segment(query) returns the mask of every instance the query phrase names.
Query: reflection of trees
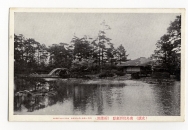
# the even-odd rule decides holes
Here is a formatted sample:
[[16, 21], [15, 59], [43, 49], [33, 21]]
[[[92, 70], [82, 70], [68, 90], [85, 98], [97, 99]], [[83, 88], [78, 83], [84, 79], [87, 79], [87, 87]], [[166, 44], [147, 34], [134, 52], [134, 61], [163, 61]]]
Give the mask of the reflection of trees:
[[[50, 106], [54, 104], [59, 100], [57, 100], [57, 96], [55, 92], [56, 91], [50, 91], [50, 89], [54, 88], [53, 84], [55, 83], [49, 82], [50, 88], [44, 92], [42, 92], [43, 88], [45, 88], [41, 86], [47, 83], [43, 80], [42, 79], [30, 78], [21, 78], [19, 79], [15, 79], [15, 83], [16, 89], [15, 87], [14, 104], [14, 110], [17, 111], [21, 111], [21, 107], [22, 105], [26, 108], [27, 108], [29, 112]], [[28, 91], [31, 90], [33, 91]]]
[[117, 93], [116, 101], [115, 101], [120, 107], [122, 103], [122, 101], [123, 93], [122, 95], [124, 84], [119, 84], [118, 87], [119, 88], [115, 87], [117, 88], [116, 95]]
[[15, 78], [14, 80], [15, 86], [15, 90], [14, 88], [15, 92], [26, 90], [36, 90], [38, 86], [37, 86], [40, 82], [41, 85], [46, 83], [47, 82], [42, 79], [36, 78]]
[[[78, 111], [82, 113], [83, 114], [91, 114], [87, 112], [91, 109], [92, 113], [91, 112], [92, 115], [94, 111], [96, 115], [103, 115], [104, 113], [104, 107], [108, 108], [113, 109], [117, 107], [122, 103], [122, 87], [120, 84], [119, 86], [110, 84], [101, 85], [99, 84], [86, 84], [72, 83], [60, 81], [48, 82], [50, 88], [48, 92], [39, 91], [39, 88], [36, 89], [37, 84], [41, 84], [45, 83], [45, 82], [35, 79], [31, 79], [27, 81], [26, 79], [22, 80], [19, 81], [21, 82], [16, 81], [16, 86], [18, 86], [15, 91], [14, 106], [14, 110], [17, 111], [22, 111], [22, 106], [28, 110], [30, 112], [32, 112], [36, 110], [42, 109], [48, 106], [52, 106], [58, 102], [63, 105], [64, 105], [66, 100], [67, 101], [73, 103], [73, 108], [75, 112]], [[51, 92], [56, 92], [54, 95], [49, 93]], [[24, 86], [23, 87], [19, 87], [20, 85]], [[34, 90], [29, 92], [28, 90]], [[17, 93], [17, 92], [21, 94], [17, 94]]]
[[97, 90], [96, 90], [98, 94], [97, 99], [98, 113], [96, 114], [101, 115], [103, 114], [103, 107], [104, 109], [103, 104], [103, 96], [102, 92], [102, 88], [101, 84], [98, 88], [97, 86]]
[[74, 92], [73, 101], [74, 109], [78, 110], [76, 109], [78, 109], [82, 111], [82, 113], [85, 113], [87, 101], [89, 94], [88, 96], [89, 93], [87, 88], [83, 87], [75, 86], [74, 88]]
[[108, 106], [106, 107], [108, 107], [112, 110], [116, 110], [120, 108], [118, 107], [122, 107], [122, 101], [123, 103], [122, 99], [123, 95], [122, 96], [123, 92], [122, 94], [123, 90], [122, 92], [123, 89], [122, 89], [124, 85], [125, 84], [117, 84], [119, 85], [115, 84], [108, 84], [106, 85], [102, 88], [106, 90], [102, 90], [105, 91], [105, 95], [106, 99], [105, 100]]
[[107, 104], [110, 106], [108, 107], [112, 107], [113, 97], [112, 89], [113, 85], [110, 84], [106, 87], [110, 87], [104, 91], [106, 91], [106, 98]]
[[[167, 86], [161, 85], [159, 85], [155, 87], [154, 88], [155, 93], [158, 98], [157, 97], [158, 101], [156, 102], [162, 104], [163, 114], [166, 115], [170, 115], [168, 116], [172, 115], [170, 116], [180, 115], [180, 98], [179, 94], [176, 93], [180, 93], [180, 92], [179, 88], [177, 91], [176, 87], [179, 87], [174, 85], [176, 84], [172, 84], [170, 85], [165, 85]], [[176, 102], [177, 97], [178, 99]]]
[[23, 98], [23, 96], [19, 96], [15, 97], [16, 102], [15, 103], [14, 105], [15, 111], [19, 111], [17, 110], [21, 111], [21, 105], [23, 105], [26, 109], [27, 107], [28, 112], [33, 112], [33, 111], [41, 109], [46, 107], [49, 106], [56, 104], [57, 100], [56, 101], [56, 96], [34, 96], [30, 94], [29, 94]]
[[[114, 104], [111, 104], [115, 101], [115, 105], [117, 105], [116, 104], [121, 105], [122, 101], [122, 85], [118, 86], [110, 84], [106, 85], [94, 84], [85, 85], [81, 84], [83, 85], [78, 85], [76, 86], [72, 89], [73, 93], [73, 101], [74, 109], [77, 110], [81, 111], [85, 114], [87, 109], [88, 109], [87, 107], [91, 106], [92, 111], [97, 110], [96, 114], [99, 115], [103, 115], [104, 113], [104, 100], [106, 100], [108, 105], [111, 107], [116, 107], [116, 106], [111, 106]], [[115, 87], [117, 88], [115, 93], [111, 89]], [[116, 96], [117, 97], [114, 97], [114, 93]]]
[[85, 114], [87, 107], [91, 106], [91, 109], [94, 110], [97, 105], [97, 109], [98, 113], [97, 111], [98, 114], [102, 114], [103, 106], [103, 101], [101, 97], [102, 97], [102, 91], [97, 84], [91, 84], [87, 85], [81, 84], [83, 85], [78, 85], [74, 86], [73, 90], [72, 88], [73, 94], [73, 100], [74, 110], [77, 110], [82, 112], [82, 114]]
[[81, 110], [83, 114], [84, 114], [87, 108], [88, 103], [89, 104], [92, 104], [92, 109], [94, 109], [94, 102], [95, 100], [93, 99], [97, 97], [93, 94], [95, 94], [95, 91], [97, 87], [96, 86], [98, 85], [78, 85], [80, 86], [75, 86], [74, 89], [73, 103], [75, 111], [76, 110]]
[[91, 85], [93, 84], [88, 85], [80, 84], [59, 84], [58, 91], [58, 95], [57, 97], [59, 102], [63, 103], [63, 102], [72, 98], [73, 98], [73, 102], [74, 110], [78, 110], [82, 112], [84, 114], [87, 108], [87, 105], [91, 105], [91, 106], [94, 111], [94, 106], [97, 104], [99, 111], [99, 113], [103, 113], [101, 112], [102, 110], [102, 97], [98, 96], [100, 95], [102, 96], [101, 90], [99, 90], [99, 88], [97, 84]]
[[84, 114], [89, 104], [90, 105], [91, 105], [93, 111], [95, 108], [95, 104], [97, 107], [97, 114], [102, 115], [103, 113], [103, 99], [102, 86], [96, 85], [98, 84], [93, 84], [85, 85], [81, 84], [83, 85], [75, 86], [73, 90], [74, 91], [73, 94], [74, 92], [73, 101], [74, 109], [77, 110], [81, 110], [83, 114]]
[[70, 99], [72, 97], [73, 93], [72, 88], [73, 90], [73, 86], [72, 85], [64, 84], [62, 86], [60, 85], [57, 89], [58, 95], [57, 93], [57, 98], [58, 102], [61, 102], [62, 103], [66, 100]]

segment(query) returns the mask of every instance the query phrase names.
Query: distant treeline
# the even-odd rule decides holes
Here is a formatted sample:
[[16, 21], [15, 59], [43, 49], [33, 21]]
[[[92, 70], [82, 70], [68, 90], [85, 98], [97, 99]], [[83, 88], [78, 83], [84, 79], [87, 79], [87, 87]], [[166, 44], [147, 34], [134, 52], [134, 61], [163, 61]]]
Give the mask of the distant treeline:
[[[47, 48], [45, 44], [41, 44], [32, 38], [25, 38], [22, 34], [18, 35], [14, 34], [14, 65], [15, 73], [32, 73], [42, 71], [50, 71], [54, 68], [67, 68], [72, 71], [79, 72], [88, 71], [96, 73], [104, 69], [110, 69], [114, 68], [116, 64], [127, 60], [126, 51], [122, 44], [115, 49], [114, 45], [106, 35], [105, 29], [99, 31], [97, 38], [92, 38], [86, 35], [80, 38], [75, 36], [72, 39], [70, 44], [65, 43], [53, 44]], [[103, 25], [108, 29], [110, 29], [108, 25]]]
[[[103, 22], [102, 25], [104, 26], [103, 30], [99, 30], [97, 37], [93, 38], [86, 35], [80, 38], [76, 36], [74, 36], [69, 44], [65, 43], [53, 44], [47, 48], [45, 44], [41, 44], [32, 38], [25, 38], [22, 34], [18, 35], [14, 34], [14, 65], [15, 73], [31, 73], [48, 72], [55, 68], [68, 68], [70, 71], [79, 73], [83, 72], [96, 73], [100, 72], [104, 70], [108, 70], [117, 69], [116, 64], [120, 63], [127, 61], [127, 56], [125, 48], [122, 44], [116, 48], [109, 37], [108, 38], [106, 34], [106, 30], [112, 29]], [[156, 44], [156, 49], [150, 58], [153, 60], [151, 68], [152, 66], [153, 71], [163, 71], [168, 72], [172, 74], [180, 75], [181, 57], [181, 16], [177, 16], [167, 29], [167, 33], [163, 35], [160, 39]]]

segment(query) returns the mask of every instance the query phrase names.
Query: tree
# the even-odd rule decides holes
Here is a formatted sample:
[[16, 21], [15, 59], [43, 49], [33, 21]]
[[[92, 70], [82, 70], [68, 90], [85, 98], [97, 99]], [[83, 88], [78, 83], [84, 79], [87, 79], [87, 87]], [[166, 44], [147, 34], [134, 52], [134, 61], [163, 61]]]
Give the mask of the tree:
[[181, 15], [179, 16], [177, 16], [175, 20], [172, 22], [171, 23], [169, 27], [167, 28], [167, 32], [169, 35], [171, 39], [170, 39], [172, 43], [173, 45], [174, 43], [174, 50], [177, 52], [181, 50]]
[[72, 59], [70, 52], [66, 46], [68, 46], [68, 44], [64, 43], [61, 43], [57, 44], [53, 44], [53, 45], [49, 47], [48, 51], [50, 52], [51, 56], [50, 61], [51, 59], [51, 66], [57, 67], [61, 67], [70, 68], [71, 63]]
[[174, 44], [171, 44], [170, 40], [170, 36], [168, 35], [163, 35], [159, 41], [158, 41], [156, 45], [157, 45], [157, 50], [154, 52], [157, 54], [158, 58], [161, 62], [160, 64], [163, 68], [172, 73], [174, 72], [172, 71], [176, 68], [173, 68], [176, 66], [175, 59], [176, 61], [175, 57], [176, 59], [175, 55], [176, 57], [174, 50], [173, 52], [174, 46]]
[[[102, 28], [101, 31], [100, 29], [98, 35], [96, 39], [92, 41], [92, 45], [96, 46], [93, 48], [95, 48], [96, 56], [96, 61], [100, 67], [102, 72], [102, 69], [105, 63], [108, 59], [106, 59], [109, 55], [110, 57], [110, 50], [107, 50], [111, 48], [112, 50], [113, 45], [110, 41], [112, 40], [106, 36], [106, 34], [105, 30], [109, 30], [111, 29], [110, 26], [105, 23], [105, 22], [104, 20], [101, 24]], [[109, 47], [106, 46], [111, 46]]]
[[[15, 70], [24, 69], [31, 70], [35, 71], [37, 67], [37, 70], [41, 70], [43, 68], [48, 68], [48, 69], [60, 67], [67, 68], [75, 68], [83, 70], [90, 70], [98, 72], [99, 70], [102, 71], [108, 64], [108, 66], [112, 66], [114, 62], [116, 62], [118, 56], [120, 62], [126, 60], [126, 52], [123, 46], [121, 45], [116, 49], [111, 41], [111, 39], [107, 37], [106, 32], [106, 31], [111, 29], [109, 25], [107, 25], [104, 20], [101, 24], [102, 29], [100, 29], [95, 39], [92, 38], [87, 35], [84, 35], [84, 36], [80, 38], [75, 36], [73, 37], [70, 44], [65, 43], [53, 44], [47, 48], [45, 44], [41, 44], [34, 39], [32, 38], [27, 39], [22, 35], [15, 35], [14, 37], [14, 41], [15, 57], [14, 55], [15, 63]], [[45, 64], [45, 63], [48, 59], [49, 63], [49, 65]], [[21, 69], [20, 66], [24, 66]]]
[[91, 55], [92, 46], [90, 44], [86, 37], [80, 38], [79, 38], [75, 36], [74, 36], [71, 42], [72, 42], [74, 47], [73, 54], [74, 59], [79, 59], [77, 60], [82, 61], [84, 59], [88, 59]]
[[111, 44], [110, 48], [107, 48], [106, 54], [108, 61], [112, 67], [114, 55], [114, 51], [115, 49], [112, 43]]
[[167, 71], [172, 74], [178, 73], [176, 72], [180, 70], [180, 60], [181, 40], [181, 16], [177, 16], [176, 18], [170, 25], [167, 29], [167, 34], [164, 34], [156, 44], [156, 49], [154, 52], [156, 53], [152, 56], [156, 58], [156, 65], [154, 66], [159, 66]]
[[116, 52], [118, 56], [119, 63], [121, 64], [122, 61], [127, 61], [127, 56], [129, 55], [126, 55], [126, 53], [125, 49], [122, 45], [122, 44], [117, 48], [117, 52]]
[[[40, 43], [39, 43], [33, 39], [29, 38], [29, 39], [24, 38], [24, 36], [22, 34], [18, 35], [14, 34], [14, 57], [15, 69], [15, 73], [22, 73], [20, 72], [25, 73], [27, 73], [32, 72], [37, 65], [36, 58], [35, 53], [36, 55], [36, 51], [38, 47], [39, 45], [40, 47]], [[23, 67], [20, 67], [21, 66]]]

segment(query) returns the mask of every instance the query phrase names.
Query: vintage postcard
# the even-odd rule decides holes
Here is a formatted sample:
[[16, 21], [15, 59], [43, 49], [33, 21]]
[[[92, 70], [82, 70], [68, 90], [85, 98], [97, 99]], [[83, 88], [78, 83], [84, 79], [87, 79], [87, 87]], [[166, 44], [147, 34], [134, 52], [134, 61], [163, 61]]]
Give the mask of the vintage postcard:
[[184, 121], [185, 111], [185, 17], [185, 9], [50, 9], [14, 8], [10, 8], [9, 35], [9, 121]]

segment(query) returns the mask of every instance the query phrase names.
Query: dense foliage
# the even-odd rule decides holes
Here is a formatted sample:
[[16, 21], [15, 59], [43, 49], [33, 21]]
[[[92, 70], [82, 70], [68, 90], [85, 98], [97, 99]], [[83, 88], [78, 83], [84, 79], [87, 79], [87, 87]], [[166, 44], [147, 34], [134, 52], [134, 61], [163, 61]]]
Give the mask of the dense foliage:
[[159, 70], [161, 69], [166, 71], [167, 72], [171, 73], [169, 74], [174, 74], [178, 76], [180, 76], [181, 56], [181, 16], [177, 16], [176, 18], [170, 25], [167, 29], [167, 33], [163, 35], [160, 39], [156, 44], [156, 47], [155, 54], [152, 55], [152, 58], [155, 60], [154, 69]]
[[15, 73], [33, 73], [41, 71], [49, 71], [54, 68], [68, 68], [72, 72], [85, 72], [96, 73], [101, 72], [105, 69], [112, 69], [115, 64], [120, 63], [127, 60], [127, 57], [125, 49], [121, 44], [119, 47], [115, 48], [113, 43], [111, 43], [111, 39], [107, 37], [105, 31], [111, 29], [108, 25], [105, 24], [105, 20], [101, 25], [105, 28], [101, 29], [96, 38], [92, 38], [86, 35], [81, 38], [74, 36], [72, 39], [70, 44], [65, 43], [53, 44], [47, 48], [45, 45], [38, 42], [31, 38], [27, 39], [22, 35], [14, 35], [14, 53], [15, 53], [14, 57]]

